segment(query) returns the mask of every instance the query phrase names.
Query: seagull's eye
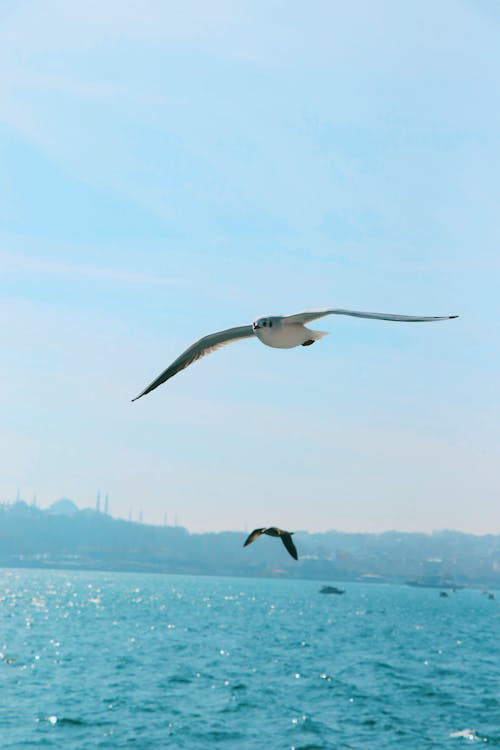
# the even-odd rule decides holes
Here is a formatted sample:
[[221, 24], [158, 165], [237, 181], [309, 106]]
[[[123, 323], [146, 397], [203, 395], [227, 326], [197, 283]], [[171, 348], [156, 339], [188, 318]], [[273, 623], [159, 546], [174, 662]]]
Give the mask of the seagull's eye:
[[267, 321], [263, 321], [263, 326], [266, 327], [267, 325]]
[[272, 327], [272, 321], [269, 321], [269, 327]]

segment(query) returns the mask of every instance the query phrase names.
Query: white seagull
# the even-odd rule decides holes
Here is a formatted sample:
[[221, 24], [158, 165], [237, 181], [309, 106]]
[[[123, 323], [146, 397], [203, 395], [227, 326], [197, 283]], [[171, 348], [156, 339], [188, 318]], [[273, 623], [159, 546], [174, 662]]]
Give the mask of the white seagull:
[[286, 349], [301, 346], [309, 346], [327, 334], [326, 332], [311, 330], [305, 324], [328, 315], [345, 315], [354, 317], [401, 322], [429, 322], [456, 318], [459, 316], [426, 317], [354, 311], [342, 309], [328, 309], [324, 308], [285, 316], [270, 316], [258, 318], [250, 325], [235, 327], [204, 336], [187, 349], [166, 369], [132, 401], [136, 400], [147, 394], [202, 357], [234, 341], [255, 336], [265, 345], [275, 348]]

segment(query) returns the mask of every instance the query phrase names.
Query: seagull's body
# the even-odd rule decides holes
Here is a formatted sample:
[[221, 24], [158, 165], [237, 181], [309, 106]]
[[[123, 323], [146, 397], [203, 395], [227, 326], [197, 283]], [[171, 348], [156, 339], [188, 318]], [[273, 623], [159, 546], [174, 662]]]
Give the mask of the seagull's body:
[[298, 560], [298, 553], [291, 537], [294, 532], [290, 532], [282, 530], [277, 527], [264, 527], [255, 529], [247, 538], [243, 546], [247, 546], [253, 542], [263, 534], [273, 537], [281, 539], [285, 547], [291, 556], [296, 560]]
[[299, 346], [309, 346], [327, 334], [321, 331], [311, 330], [305, 324], [329, 315], [343, 315], [362, 318], [401, 322], [430, 322], [455, 318], [459, 316], [426, 317], [364, 312], [341, 309], [328, 309], [324, 308], [285, 316], [269, 316], [259, 318], [250, 325], [235, 327], [207, 335], [193, 344], [136, 397], [134, 401], [148, 393], [197, 360], [221, 347], [239, 339], [256, 337], [264, 344], [272, 348], [287, 349]]
[[324, 332], [309, 330], [301, 322], [289, 322], [284, 316], [272, 316], [274, 317], [263, 318], [260, 325], [258, 322], [254, 323], [252, 328], [255, 335], [263, 344], [273, 348], [285, 349], [294, 348], [301, 345], [308, 345], [328, 334]]

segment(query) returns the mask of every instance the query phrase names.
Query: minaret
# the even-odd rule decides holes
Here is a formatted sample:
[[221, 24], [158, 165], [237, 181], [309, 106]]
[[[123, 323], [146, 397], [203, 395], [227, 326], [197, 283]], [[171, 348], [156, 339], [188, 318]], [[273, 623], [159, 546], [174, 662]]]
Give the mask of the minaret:
[[105, 496], [104, 507], [104, 511], [105, 515], [108, 515], [109, 513], [109, 502], [108, 493], [106, 492]]
[[100, 491], [97, 492], [96, 505], [96, 512], [99, 513], [100, 513], [100, 503], [101, 495]]

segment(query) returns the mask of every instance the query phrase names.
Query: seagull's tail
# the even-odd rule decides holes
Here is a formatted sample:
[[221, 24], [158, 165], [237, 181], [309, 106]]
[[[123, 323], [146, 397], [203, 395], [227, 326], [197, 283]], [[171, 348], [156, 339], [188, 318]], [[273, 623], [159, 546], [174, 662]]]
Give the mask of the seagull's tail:
[[329, 334], [329, 332], [320, 331], [314, 330], [308, 329], [310, 328], [305, 327], [307, 331], [311, 333], [311, 338], [315, 341], [317, 341], [321, 339], [325, 336]]

